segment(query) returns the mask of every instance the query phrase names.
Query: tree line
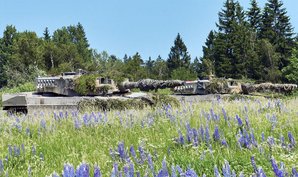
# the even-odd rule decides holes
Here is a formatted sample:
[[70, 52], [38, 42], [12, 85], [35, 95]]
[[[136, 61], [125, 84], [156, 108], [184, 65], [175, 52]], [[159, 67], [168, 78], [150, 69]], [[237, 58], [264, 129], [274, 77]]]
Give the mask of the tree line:
[[168, 57], [164, 59], [160, 56], [154, 59], [151, 58], [144, 60], [138, 52], [131, 56], [126, 55], [122, 58], [90, 48], [89, 43], [82, 24], [72, 25], [58, 29], [51, 34], [46, 27], [42, 37], [38, 37], [35, 32], [28, 31], [20, 32], [12, 25], [7, 26], [0, 41], [0, 88], [5, 86], [12, 87], [34, 80], [36, 76], [49, 75], [56, 75], [64, 71], [73, 71], [80, 69], [99, 72], [103, 76], [110, 77], [116, 80], [127, 78], [135, 81], [143, 78], [162, 79], [173, 79], [190, 80], [212, 76], [219, 77], [277, 82], [298, 82], [298, 56], [297, 41], [289, 18], [281, 0], [268, 0], [263, 10], [258, 5], [256, 0], [251, 0], [251, 7], [245, 12], [238, 1], [226, 0], [222, 9], [218, 14], [219, 19], [216, 25], [217, 29], [210, 32], [203, 47], [203, 55], [200, 59], [196, 58], [192, 59], [180, 34], [178, 33], [170, 50]]

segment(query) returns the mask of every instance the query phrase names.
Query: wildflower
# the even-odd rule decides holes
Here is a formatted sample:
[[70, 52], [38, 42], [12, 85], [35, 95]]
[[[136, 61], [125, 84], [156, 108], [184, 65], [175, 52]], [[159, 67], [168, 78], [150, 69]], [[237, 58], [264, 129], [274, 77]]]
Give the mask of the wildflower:
[[130, 177], [129, 173], [129, 169], [126, 165], [125, 167], [124, 165], [123, 170], [125, 177]]
[[46, 129], [46, 122], [43, 118], [40, 123], [40, 126], [44, 129]]
[[83, 177], [89, 177], [89, 168], [88, 164], [84, 163], [81, 164], [81, 165], [77, 167], [76, 174], [76, 176]]
[[115, 159], [115, 154], [111, 148], [110, 147], [109, 153], [110, 151], [110, 155], [114, 161]]
[[205, 140], [204, 135], [204, 129], [202, 125], [200, 127], [200, 132], [202, 141], [204, 141]]
[[159, 172], [157, 176], [160, 177], [168, 177], [169, 176], [168, 169], [167, 168], [165, 158], [162, 162], [162, 168]]
[[239, 175], [239, 177], [244, 177], [244, 175], [242, 171], [241, 171]]
[[129, 165], [129, 173], [130, 177], [134, 177], [134, 165], [135, 164], [131, 163]]
[[222, 112], [225, 120], [227, 123], [228, 119], [227, 114], [224, 108], [222, 108]]
[[236, 114], [236, 119], [239, 127], [242, 127], [243, 124], [241, 118], [237, 115]]
[[30, 136], [31, 132], [30, 134], [30, 130], [27, 126], [26, 131], [26, 135], [29, 136]]
[[77, 117], [76, 119], [75, 117], [74, 122], [75, 129], [80, 129], [81, 127], [81, 123], [79, 119]]
[[229, 165], [228, 161], [224, 160], [225, 161], [222, 169], [223, 175], [224, 177], [228, 177], [232, 176], [231, 173], [230, 165]]
[[258, 171], [257, 175], [258, 173], [258, 177], [266, 177], [266, 176], [262, 168], [260, 167], [259, 167]]
[[8, 145], [9, 155], [12, 156], [12, 149], [11, 145]]
[[173, 164], [171, 167], [171, 177], [177, 177], [176, 170], [175, 166]]
[[269, 145], [269, 146], [273, 146], [274, 144], [274, 138], [270, 136], [267, 138], [267, 141]]
[[282, 147], [286, 147], [285, 140], [283, 135], [280, 135], [280, 139], [281, 145]]
[[94, 167], [94, 177], [101, 177], [102, 176], [101, 173], [100, 169], [96, 164]]
[[67, 163], [67, 164], [64, 165], [62, 176], [65, 177], [74, 177], [75, 175], [75, 171], [73, 166], [72, 165]]
[[227, 147], [228, 145], [225, 139], [222, 139], [221, 142], [222, 145]]
[[188, 122], [186, 126], [187, 130], [186, 135], [188, 143], [190, 143], [192, 138], [193, 137], [191, 127], [190, 129], [190, 125]]
[[114, 163], [111, 175], [111, 177], [118, 177], [118, 164], [116, 163]]
[[136, 172], [136, 176], [139, 177], [140, 177], [140, 172]]
[[179, 130], [178, 134], [179, 132], [179, 143], [182, 145], [184, 145], [184, 138], [180, 130]]
[[295, 140], [291, 132], [288, 132], [288, 136], [290, 144], [290, 147], [295, 147]]
[[28, 177], [31, 177], [32, 175], [32, 171], [30, 165], [28, 168]]
[[135, 147], [131, 145], [130, 150], [130, 152], [133, 158], [136, 159], [136, 153], [134, 148]]
[[255, 172], [257, 172], [258, 171], [254, 157], [253, 155], [251, 158], [251, 163]]
[[177, 165], [176, 168], [180, 176], [184, 176], [184, 172], [183, 171], [179, 165]]
[[206, 139], [205, 140], [208, 145], [210, 138], [209, 129], [208, 124], [205, 129], [205, 137]]
[[125, 143], [121, 142], [118, 144], [118, 151], [119, 155], [122, 160], [125, 160], [126, 156], [124, 144]]
[[153, 175], [154, 177], [155, 175], [154, 166], [151, 155], [149, 153], [148, 156], [148, 164], [151, 171]]
[[36, 149], [34, 145], [32, 145], [32, 155], [35, 155], [36, 153]]
[[274, 172], [277, 177], [283, 177], [282, 171], [279, 169], [277, 163], [276, 162], [272, 157], [271, 162], [271, 164]]
[[4, 171], [4, 167], [3, 162], [0, 158], [0, 176]]
[[140, 145], [138, 148], [139, 154], [140, 152], [141, 163], [143, 163], [145, 161], [146, 157], [145, 153], [142, 147]]
[[220, 140], [220, 136], [218, 128], [218, 126], [216, 126], [214, 131], [213, 136], [214, 141], [219, 141]]
[[185, 176], [188, 177], [198, 177], [198, 176], [195, 171], [191, 169], [187, 169], [185, 173]]
[[214, 176], [216, 177], [220, 177], [220, 175], [217, 167], [215, 165], [214, 170]]
[[198, 137], [198, 133], [196, 129], [194, 128], [193, 127], [192, 132], [193, 132], [194, 140], [193, 139], [194, 146], [198, 146], [199, 142]]
[[266, 141], [265, 140], [265, 136], [263, 131], [261, 135], [262, 142]]
[[16, 156], [20, 156], [20, 148], [16, 146], [14, 146], [14, 155]]
[[294, 177], [298, 177], [298, 173], [296, 169], [294, 168], [292, 168], [292, 176]]

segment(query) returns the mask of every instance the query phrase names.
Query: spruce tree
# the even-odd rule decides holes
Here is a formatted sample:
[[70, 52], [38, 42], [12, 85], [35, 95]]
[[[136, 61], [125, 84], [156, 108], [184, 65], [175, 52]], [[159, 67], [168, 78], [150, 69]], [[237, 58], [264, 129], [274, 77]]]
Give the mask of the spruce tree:
[[261, 14], [261, 10], [258, 5], [256, 0], [251, 0], [251, 4], [250, 2], [251, 7], [248, 9], [247, 16], [248, 22], [250, 26], [254, 31], [255, 32], [259, 32], [262, 18]]
[[182, 39], [179, 33], [178, 34], [174, 42], [174, 46], [172, 47], [167, 60], [167, 65], [171, 73], [172, 70], [182, 67], [189, 68], [190, 64], [191, 57], [190, 56], [188, 53], [187, 48]]

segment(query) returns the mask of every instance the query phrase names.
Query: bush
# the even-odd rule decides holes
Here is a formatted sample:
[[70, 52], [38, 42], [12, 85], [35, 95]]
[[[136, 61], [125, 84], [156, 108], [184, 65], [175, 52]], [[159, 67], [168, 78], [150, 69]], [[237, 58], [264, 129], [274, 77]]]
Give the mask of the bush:
[[87, 75], [83, 75], [76, 79], [75, 78], [74, 85], [74, 89], [78, 94], [83, 95], [87, 95], [91, 93], [96, 93], [98, 91], [96, 87], [96, 79], [100, 76], [96, 74], [85, 74]]

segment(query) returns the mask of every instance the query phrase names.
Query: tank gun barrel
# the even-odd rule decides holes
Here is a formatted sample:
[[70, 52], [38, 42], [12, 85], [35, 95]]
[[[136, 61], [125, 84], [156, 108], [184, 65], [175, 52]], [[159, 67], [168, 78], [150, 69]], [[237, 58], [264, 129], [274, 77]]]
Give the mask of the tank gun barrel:
[[119, 89], [122, 90], [137, 88], [138, 88], [142, 91], [147, 91], [152, 90], [169, 88], [173, 88], [177, 86], [180, 86], [184, 84], [184, 81], [178, 80], [161, 80], [147, 79], [143, 79], [136, 82], [123, 82], [119, 85]]

